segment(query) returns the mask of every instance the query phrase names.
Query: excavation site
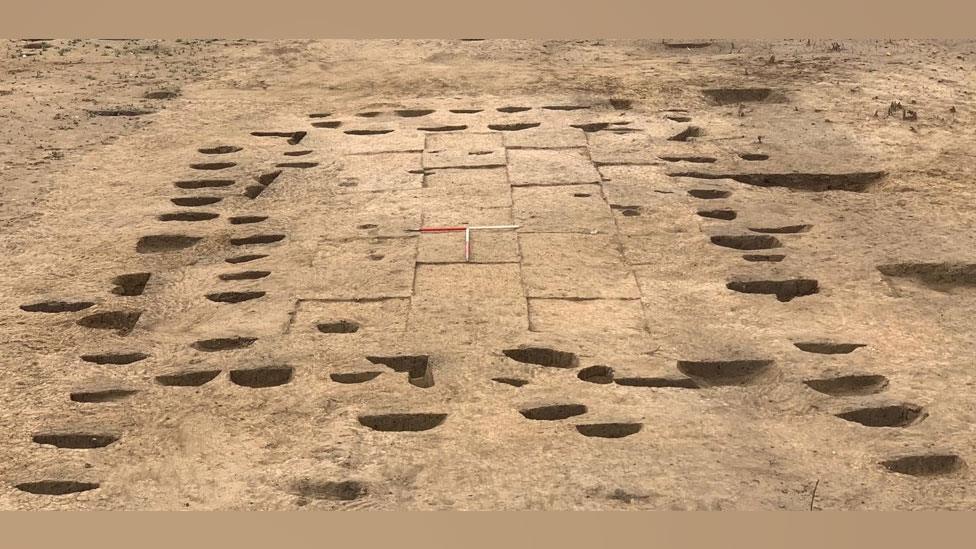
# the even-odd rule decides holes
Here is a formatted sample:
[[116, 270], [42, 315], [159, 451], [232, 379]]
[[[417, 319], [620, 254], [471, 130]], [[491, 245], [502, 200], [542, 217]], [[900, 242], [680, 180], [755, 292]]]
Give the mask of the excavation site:
[[0, 241], [5, 267], [0, 287], [0, 510], [976, 510], [976, 209], [976, 40], [469, 40], [10, 39], [0, 42]]

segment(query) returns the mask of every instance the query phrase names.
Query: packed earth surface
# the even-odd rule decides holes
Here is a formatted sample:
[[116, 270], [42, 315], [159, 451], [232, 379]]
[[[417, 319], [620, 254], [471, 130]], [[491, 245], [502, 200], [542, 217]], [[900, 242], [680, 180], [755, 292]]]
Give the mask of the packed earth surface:
[[340, 41], [13, 39], [0, 42], [0, 227], [5, 276], [0, 284], [0, 510], [472, 509], [849, 510], [976, 509], [976, 212], [976, 41], [676, 40], [613, 41], [407, 40]]

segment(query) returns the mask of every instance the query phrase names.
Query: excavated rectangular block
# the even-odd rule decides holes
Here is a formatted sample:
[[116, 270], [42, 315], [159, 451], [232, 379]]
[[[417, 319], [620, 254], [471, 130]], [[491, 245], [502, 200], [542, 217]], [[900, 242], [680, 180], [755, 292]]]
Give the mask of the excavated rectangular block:
[[423, 156], [423, 164], [425, 168], [465, 167], [490, 166], [504, 166], [506, 162], [506, 157], [500, 133], [450, 133], [448, 134], [436, 134], [428, 136]]
[[366, 155], [345, 155], [340, 161], [336, 192], [362, 192], [418, 189], [422, 187], [423, 175], [420, 153], [378, 153]]
[[602, 195], [600, 185], [582, 185], [543, 187], [516, 187], [512, 188], [514, 216], [522, 232], [575, 232], [590, 233], [594, 231], [606, 234], [614, 232], [614, 225], [610, 210]]
[[384, 297], [406, 297], [411, 295], [417, 242], [416, 237], [360, 239], [341, 241], [320, 241], [316, 247], [310, 271], [315, 278], [314, 285], [320, 289], [313, 295], [303, 295], [310, 298], [335, 298], [350, 299]]
[[615, 237], [602, 235], [562, 234], [520, 234], [519, 239], [523, 260], [522, 271], [528, 297], [597, 298], [639, 298], [639, 292], [633, 276], [618, 249], [619, 244]]
[[600, 176], [591, 162], [585, 149], [546, 150], [526, 149], [509, 149], [508, 154], [509, 177], [512, 185], [554, 185], [596, 183], [600, 181]]
[[[580, 301], [557, 299], [541, 299], [529, 298], [530, 329], [535, 332], [552, 333], [584, 339], [625, 342], [641, 341], [646, 335], [644, 314], [640, 300], [598, 299]], [[584, 318], [589, 320], [585, 325], [579, 321]]]
[[[300, 204], [292, 211], [280, 214], [291, 222], [293, 240], [297, 242], [320, 239], [337, 240], [354, 238], [395, 237], [408, 236], [406, 229], [417, 228], [421, 221], [421, 190], [409, 190], [372, 193], [349, 193], [326, 198], [320, 196], [313, 202]], [[275, 216], [264, 223], [269, 223], [279, 218]]]
[[600, 131], [588, 135], [590, 157], [593, 162], [600, 164], [646, 164], [665, 163], [658, 158], [655, 145], [658, 141], [651, 136], [643, 132], [625, 133], [616, 133]]
[[433, 333], [450, 339], [461, 338], [469, 343], [498, 334], [515, 334], [527, 329], [527, 307], [517, 264], [449, 264], [445, 265], [417, 265], [416, 290], [411, 304], [410, 329], [428, 333]]
[[[471, 231], [470, 262], [481, 263], [517, 262], [519, 258], [515, 229]], [[513, 225], [512, 213], [510, 208], [483, 209], [465, 204], [464, 207], [452, 210], [443, 209], [435, 213], [425, 213], [425, 224], [429, 226], [464, 226]], [[447, 263], [464, 261], [464, 232], [450, 232], [446, 233], [421, 233], [418, 251], [418, 262], [427, 263]]]
[[446, 169], [434, 170], [425, 177], [423, 193], [425, 212], [447, 211], [452, 210], [464, 204], [476, 205], [480, 208], [498, 208], [511, 206], [511, 192], [505, 168], [492, 168], [490, 169]]
[[532, 128], [528, 130], [504, 133], [504, 146], [510, 149], [531, 148], [545, 149], [550, 148], [555, 149], [559, 148], [586, 147], [587, 143], [584, 131], [575, 128], [555, 129]]

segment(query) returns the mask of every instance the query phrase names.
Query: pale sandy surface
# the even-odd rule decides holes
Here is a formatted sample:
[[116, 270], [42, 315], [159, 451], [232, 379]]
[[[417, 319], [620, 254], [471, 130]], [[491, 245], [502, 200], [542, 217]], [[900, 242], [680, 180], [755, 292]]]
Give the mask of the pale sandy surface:
[[[5, 269], [0, 288], [1, 509], [973, 509], [975, 460], [976, 272], [974, 43], [782, 41], [670, 47], [658, 41], [69, 41], [0, 42], [0, 227]], [[519, 224], [517, 231], [475, 232], [470, 263], [464, 261], [461, 233], [418, 235], [405, 229], [456, 224]], [[237, 349], [207, 350], [220, 339], [236, 341]], [[61, 496], [30, 492], [81, 490]]]

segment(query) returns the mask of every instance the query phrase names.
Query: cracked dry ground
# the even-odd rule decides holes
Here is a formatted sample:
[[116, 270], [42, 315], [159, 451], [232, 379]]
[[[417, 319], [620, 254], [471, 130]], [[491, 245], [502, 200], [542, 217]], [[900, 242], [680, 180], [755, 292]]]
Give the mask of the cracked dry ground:
[[[973, 509], [976, 246], [973, 204], [973, 44], [933, 42], [777, 42], [664, 44], [658, 41], [218, 41], [184, 42], [53, 40], [3, 43], [3, 242], [6, 270], [0, 289], [2, 426], [0, 507], [13, 509]], [[516, 230], [474, 231], [467, 263], [461, 233], [418, 234], [409, 228], [467, 225], [519, 225]]]

